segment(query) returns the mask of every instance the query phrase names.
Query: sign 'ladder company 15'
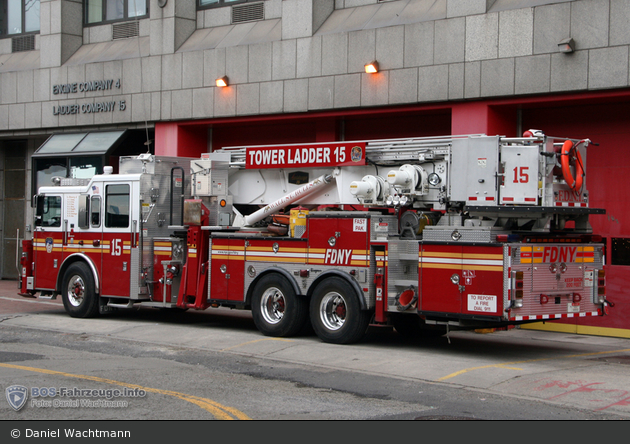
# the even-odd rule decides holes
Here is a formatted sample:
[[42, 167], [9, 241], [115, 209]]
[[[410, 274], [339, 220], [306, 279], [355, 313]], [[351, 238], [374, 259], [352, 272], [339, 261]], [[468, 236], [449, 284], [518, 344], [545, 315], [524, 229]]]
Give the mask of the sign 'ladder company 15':
[[607, 300], [604, 241], [592, 229], [588, 218], [606, 211], [588, 206], [586, 151], [591, 141], [551, 137], [533, 129], [520, 137], [475, 135], [223, 148], [196, 158], [161, 157], [148, 154], [120, 158], [118, 175], [109, 169], [89, 179], [59, 178], [36, 192], [33, 238], [22, 241], [20, 295], [60, 298], [72, 317], [91, 317], [119, 309], [135, 307], [198, 309], [225, 307], [251, 310], [256, 327], [265, 335], [284, 337], [300, 333], [309, 323], [322, 341], [347, 344], [359, 340], [370, 325], [393, 326], [400, 334], [443, 334], [449, 329], [501, 327], [535, 321], [605, 315], [612, 303]]

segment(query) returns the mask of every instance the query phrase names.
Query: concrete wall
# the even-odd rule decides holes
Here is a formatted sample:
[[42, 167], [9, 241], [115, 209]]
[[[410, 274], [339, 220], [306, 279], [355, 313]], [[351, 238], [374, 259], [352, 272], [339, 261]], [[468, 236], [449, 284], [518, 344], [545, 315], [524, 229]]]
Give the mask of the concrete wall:
[[[401, 0], [383, 3], [353, 0], [266, 0], [265, 21], [230, 25], [230, 7], [196, 11], [194, 0], [179, 0], [159, 9], [156, 0], [150, 2], [150, 17], [141, 21], [140, 38], [111, 41], [111, 25], [81, 28], [82, 2], [78, 0], [42, 0], [40, 49], [27, 54], [0, 54], [0, 137], [46, 132], [66, 128], [115, 125], [143, 125], [145, 121], [156, 121], [254, 115], [377, 106], [561, 92], [621, 88], [629, 86], [630, 0], [539, 1]], [[105, 80], [121, 81], [107, 90], [54, 94], [53, 86]], [[568, 37], [573, 37], [576, 51], [569, 55], [558, 52], [557, 42]], [[113, 102], [113, 111], [83, 112], [81, 106]], [[364, 74], [362, 65], [376, 58], [382, 71], [375, 75]], [[225, 75], [230, 79], [230, 86], [221, 90], [213, 86], [216, 78]], [[73, 114], [56, 113], [77, 105], [80, 110]]]

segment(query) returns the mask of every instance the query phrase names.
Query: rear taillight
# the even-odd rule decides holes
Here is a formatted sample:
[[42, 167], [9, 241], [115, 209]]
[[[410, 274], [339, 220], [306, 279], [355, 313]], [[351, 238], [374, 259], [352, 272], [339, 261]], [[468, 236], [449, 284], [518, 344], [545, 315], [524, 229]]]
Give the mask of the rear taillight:
[[594, 285], [593, 298], [593, 302], [596, 304], [602, 304], [606, 301], [605, 278], [605, 269], [600, 269], [595, 271], [596, 284]]
[[515, 308], [519, 308], [523, 307], [523, 303], [524, 275], [523, 271], [517, 271], [513, 273], [513, 295], [512, 302], [513, 302], [512, 306]]

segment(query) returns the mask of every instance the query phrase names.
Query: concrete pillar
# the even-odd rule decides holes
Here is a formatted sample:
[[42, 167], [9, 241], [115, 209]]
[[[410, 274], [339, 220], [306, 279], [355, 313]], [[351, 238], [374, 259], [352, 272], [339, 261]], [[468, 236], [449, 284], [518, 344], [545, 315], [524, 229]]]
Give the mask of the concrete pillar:
[[453, 105], [451, 117], [451, 134], [455, 135], [474, 134], [501, 135], [513, 137], [517, 136], [516, 132], [517, 128], [517, 107], [514, 105], [496, 105], [486, 102], [464, 102]]
[[447, 0], [447, 18], [455, 17], [459, 17], [478, 14], [485, 14], [495, 2], [497, 0]]
[[171, 54], [178, 50], [181, 45], [185, 42], [196, 29], [196, 0], [168, 0], [166, 1], [150, 0], [150, 51], [151, 55]]
[[155, 126], [155, 149], [154, 154], [164, 156], [195, 157], [200, 157], [201, 154], [208, 151], [208, 139], [209, 133], [207, 127], [203, 125], [183, 125], [178, 122], [157, 122]]
[[83, 45], [83, 0], [40, 0], [40, 15], [41, 19], [40, 30], [40, 66], [44, 68], [61, 66]]
[[311, 37], [334, 10], [335, 0], [284, 0], [282, 3], [282, 40], [306, 37]]

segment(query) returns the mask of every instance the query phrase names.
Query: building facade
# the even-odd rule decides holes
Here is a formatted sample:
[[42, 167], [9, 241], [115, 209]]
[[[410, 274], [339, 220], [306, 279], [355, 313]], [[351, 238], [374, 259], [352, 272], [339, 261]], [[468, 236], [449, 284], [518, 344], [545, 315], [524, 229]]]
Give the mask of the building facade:
[[[630, 0], [236, 0], [0, 0], [0, 223], [3, 254], [0, 260], [1, 278], [17, 278], [15, 258], [17, 239], [30, 236], [31, 198], [35, 187], [51, 174], [73, 175], [101, 169], [104, 164], [116, 164], [117, 155], [150, 151], [160, 155], [195, 156], [223, 146], [479, 133], [515, 136], [532, 127], [554, 136], [586, 137], [598, 144], [590, 147], [587, 175], [592, 207], [605, 208], [608, 214], [592, 217], [593, 229], [607, 239], [608, 298], [616, 304], [608, 318], [540, 326], [568, 331], [630, 337], [630, 295], [626, 290], [630, 260], [630, 209], [622, 196], [629, 183], [630, 133]], [[75, 152], [77, 141], [89, 134], [96, 142], [86, 149], [93, 158], [86, 165], [84, 152]], [[60, 136], [49, 156], [35, 152], [52, 135]], [[377, 73], [365, 73], [366, 63], [377, 61]], [[221, 78], [228, 86], [216, 86]]]

